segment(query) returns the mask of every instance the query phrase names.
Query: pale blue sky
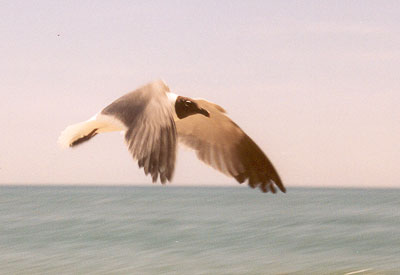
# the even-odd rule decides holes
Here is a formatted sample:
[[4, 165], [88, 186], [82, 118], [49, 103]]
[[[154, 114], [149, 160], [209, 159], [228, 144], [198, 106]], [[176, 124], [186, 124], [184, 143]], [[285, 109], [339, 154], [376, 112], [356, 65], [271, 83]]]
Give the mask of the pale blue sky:
[[[163, 78], [175, 92], [189, 96], [206, 98], [223, 106], [234, 120], [255, 140], [271, 159], [287, 186], [365, 186], [400, 187], [400, 143], [400, 3], [396, 1], [0, 1], [1, 33], [0, 56], [0, 122], [2, 126], [0, 148], [0, 183], [80, 183], [123, 184], [151, 183], [126, 151], [122, 135], [116, 133], [101, 135], [74, 150], [60, 150], [56, 143], [58, 135], [65, 126], [89, 118], [119, 96], [157, 78]], [[199, 162], [190, 151], [180, 151], [175, 176], [175, 184], [212, 184], [237, 185], [234, 181]]]

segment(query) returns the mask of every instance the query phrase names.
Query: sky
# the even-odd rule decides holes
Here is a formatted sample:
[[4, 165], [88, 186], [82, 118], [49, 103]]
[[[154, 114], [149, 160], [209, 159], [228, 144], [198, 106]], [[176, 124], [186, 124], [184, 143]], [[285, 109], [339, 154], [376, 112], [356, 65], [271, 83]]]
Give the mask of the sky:
[[[231, 117], [263, 150], [274, 164], [286, 186], [357, 187], [400, 187], [400, 76], [400, 5], [397, 1], [118, 1], [0, 1], [1, 34], [0, 53], [0, 184], [152, 184], [131, 158], [120, 133], [99, 134], [89, 142], [74, 149], [62, 150], [57, 143], [58, 136], [66, 126], [89, 118], [120, 96], [156, 79], [163, 79], [174, 92], [191, 97], [205, 98], [223, 106]], [[191, 151], [179, 149], [174, 185], [211, 185], [236, 186], [235, 181], [202, 164]]]

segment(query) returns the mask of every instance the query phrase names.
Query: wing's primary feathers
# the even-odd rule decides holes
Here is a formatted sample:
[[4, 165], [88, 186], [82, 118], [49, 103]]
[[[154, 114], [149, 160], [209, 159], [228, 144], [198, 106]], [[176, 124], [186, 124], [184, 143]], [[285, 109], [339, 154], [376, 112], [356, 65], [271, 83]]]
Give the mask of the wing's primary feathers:
[[125, 95], [113, 102], [102, 111], [101, 114], [112, 116], [121, 121], [127, 128], [125, 137], [129, 150], [134, 158], [137, 159], [140, 167], [144, 167], [145, 174], [150, 173], [154, 183], [160, 177], [161, 182], [164, 183], [171, 180], [173, 175], [176, 155], [176, 130], [171, 105], [168, 100], [167, 96], [168, 88], [161, 80], [142, 87], [135, 91]]
[[264, 192], [270, 191], [276, 193], [275, 184], [282, 192], [286, 191], [278, 174], [272, 164], [263, 152], [247, 134], [226, 115], [223, 108], [213, 103], [201, 99], [196, 101], [199, 106], [206, 109], [210, 114], [209, 118], [199, 115], [194, 115], [181, 120], [175, 120], [179, 141], [195, 150], [198, 158], [207, 164], [229, 176], [234, 177], [238, 182], [242, 183], [247, 180], [249, 184], [252, 188], [258, 187]]
[[161, 183], [172, 180], [175, 165], [177, 141], [177, 135], [182, 143], [195, 150], [197, 157], [202, 161], [225, 174], [236, 179], [240, 183], [247, 181], [250, 187], [254, 188], [259, 187], [264, 193], [269, 191], [276, 193], [276, 186], [283, 192], [287, 191], [274, 167], [265, 154], [247, 134], [225, 114], [225, 110], [218, 105], [202, 99], [192, 99], [171, 93], [168, 87], [163, 81], [159, 80], [150, 83], [117, 99], [89, 120], [69, 126], [60, 134], [59, 143], [65, 147], [73, 147], [89, 140], [99, 133], [118, 131], [124, 131], [126, 143], [133, 158], [137, 160], [139, 167], [143, 167], [146, 175], [151, 174], [154, 183], [160, 178]]

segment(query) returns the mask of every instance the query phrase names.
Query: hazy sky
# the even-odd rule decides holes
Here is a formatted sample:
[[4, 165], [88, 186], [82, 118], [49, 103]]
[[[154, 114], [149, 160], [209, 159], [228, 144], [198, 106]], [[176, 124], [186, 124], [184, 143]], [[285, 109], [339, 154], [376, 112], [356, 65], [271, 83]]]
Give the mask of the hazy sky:
[[[61, 150], [57, 144], [58, 135], [66, 126], [89, 118], [119, 96], [157, 78], [163, 78], [172, 90], [183, 95], [206, 98], [223, 106], [232, 118], [252, 137], [271, 159], [287, 186], [363, 186], [400, 187], [400, 1], [121, 1], [0, 1], [0, 96], [0, 183], [64, 183], [134, 184], [151, 182], [132, 159], [119, 133], [102, 134], [73, 150]], [[212, 184], [237, 185], [234, 181], [198, 161], [192, 152], [180, 150], [174, 178], [175, 184]]]

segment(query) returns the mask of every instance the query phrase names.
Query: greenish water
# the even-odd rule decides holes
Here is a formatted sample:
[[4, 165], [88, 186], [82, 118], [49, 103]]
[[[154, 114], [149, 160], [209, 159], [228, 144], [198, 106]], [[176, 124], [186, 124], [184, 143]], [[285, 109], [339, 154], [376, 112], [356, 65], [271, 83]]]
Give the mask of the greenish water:
[[289, 189], [287, 194], [270, 195], [246, 188], [158, 187], [20, 187], [2, 186], [0, 190], [0, 274], [343, 274], [364, 270], [358, 274], [400, 274], [400, 190], [348, 189]]

